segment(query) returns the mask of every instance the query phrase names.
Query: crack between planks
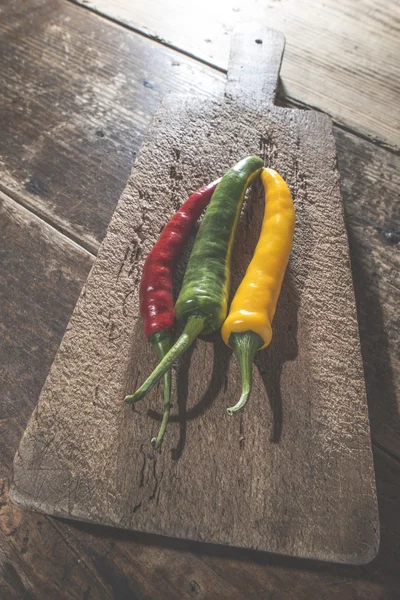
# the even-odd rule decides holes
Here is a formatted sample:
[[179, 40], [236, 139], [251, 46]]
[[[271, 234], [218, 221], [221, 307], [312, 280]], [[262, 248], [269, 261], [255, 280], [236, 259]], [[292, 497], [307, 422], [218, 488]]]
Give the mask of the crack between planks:
[[306, 110], [312, 110], [326, 115], [330, 117], [334, 126], [361, 139], [386, 150], [396, 156], [400, 156], [400, 148], [389, 144], [376, 137], [370, 136], [356, 130], [336, 119], [333, 116], [313, 105], [304, 103], [298, 99], [278, 93], [276, 96], [281, 102], [286, 102], [288, 108], [296, 108]]
[[129, 31], [131, 31], [147, 39], [151, 40], [192, 59], [221, 73], [227, 74], [227, 70], [214, 63], [200, 57], [169, 42], [160, 36], [159, 35], [146, 32], [135, 26], [133, 24], [125, 23], [117, 18], [104, 13], [92, 6], [85, 4], [83, 4], [77, 0], [66, 0], [67, 2], [84, 9], [104, 19]]
[[[199, 63], [209, 67], [216, 71], [227, 75], [228, 70], [212, 62], [202, 58], [180, 47], [175, 45], [158, 35], [147, 32], [132, 24], [126, 23], [91, 6], [82, 3], [77, 0], [65, 0], [69, 3], [86, 10], [109, 22], [121, 27], [126, 30], [134, 32], [144, 38], [149, 39], [180, 54], [188, 57]], [[333, 124], [339, 128], [360, 138], [368, 142], [376, 145], [396, 155], [400, 155], [400, 148], [387, 143], [377, 137], [370, 136], [354, 129], [347, 125], [339, 121], [327, 112], [323, 111], [317, 107], [303, 102], [293, 97], [283, 95], [277, 91], [276, 98], [291, 105], [296, 108], [312, 110], [328, 115], [332, 120]]]
[[91, 244], [86, 242], [72, 231], [56, 223], [40, 210], [35, 208], [30, 204], [25, 201], [22, 195], [10, 189], [2, 183], [0, 181], [0, 191], [7, 199], [16, 204], [32, 215], [40, 220], [60, 235], [68, 240], [68, 242], [78, 246], [78, 248], [88, 254], [92, 257], [96, 258], [98, 248]]

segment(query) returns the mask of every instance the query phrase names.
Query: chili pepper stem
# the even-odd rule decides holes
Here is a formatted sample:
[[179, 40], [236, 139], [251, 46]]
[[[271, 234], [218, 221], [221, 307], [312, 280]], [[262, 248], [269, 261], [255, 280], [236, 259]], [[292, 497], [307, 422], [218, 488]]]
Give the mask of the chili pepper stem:
[[[171, 370], [169, 369], [164, 375], [163, 388], [164, 400], [163, 417], [157, 437], [152, 439], [151, 442], [154, 448], [158, 449], [162, 443], [169, 418], [171, 402], [171, 382], [172, 384]], [[172, 330], [160, 330], [162, 331], [155, 332], [149, 339], [155, 350], [159, 360], [162, 360], [170, 350], [173, 344], [173, 334]]]
[[146, 395], [150, 390], [167, 371], [170, 370], [173, 364], [190, 346], [199, 334], [202, 332], [206, 325], [206, 319], [203, 317], [198, 317], [194, 316], [189, 318], [181, 335], [169, 351], [142, 385], [134, 394], [125, 397], [125, 402], [130, 403], [135, 403]]
[[232, 347], [239, 362], [242, 384], [242, 393], [240, 398], [235, 406], [227, 408], [228, 415], [233, 415], [243, 410], [247, 402], [251, 392], [252, 384], [252, 364], [255, 356], [258, 349], [263, 346], [264, 342], [261, 336], [251, 331], [245, 331], [243, 332], [236, 332], [232, 333], [229, 339], [229, 346]]

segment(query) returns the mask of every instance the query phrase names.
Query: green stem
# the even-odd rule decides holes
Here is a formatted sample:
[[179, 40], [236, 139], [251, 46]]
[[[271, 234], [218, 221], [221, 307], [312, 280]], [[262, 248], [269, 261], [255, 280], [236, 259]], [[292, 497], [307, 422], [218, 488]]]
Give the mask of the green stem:
[[232, 407], [227, 408], [227, 412], [232, 415], [243, 410], [248, 400], [252, 386], [252, 365], [256, 352], [264, 343], [262, 337], [251, 331], [245, 331], [232, 333], [229, 339], [229, 346], [233, 348], [238, 359], [240, 368], [242, 384], [242, 394], [237, 404]]
[[[163, 417], [157, 437], [152, 439], [153, 446], [157, 449], [161, 446], [169, 419], [171, 400], [171, 385], [172, 381], [171, 372], [171, 368], [164, 374], [163, 387], [164, 402], [163, 413]], [[157, 332], [152, 335], [149, 340], [152, 344], [156, 352], [158, 359], [162, 360], [170, 350], [173, 344], [173, 332], [170, 330], [166, 330]]]
[[190, 346], [196, 338], [202, 331], [205, 327], [207, 321], [202, 317], [190, 317], [181, 335], [166, 355], [138, 390], [132, 395], [126, 396], [125, 402], [130, 403], [134, 403], [143, 398], [158, 381], [172, 366], [172, 365]]

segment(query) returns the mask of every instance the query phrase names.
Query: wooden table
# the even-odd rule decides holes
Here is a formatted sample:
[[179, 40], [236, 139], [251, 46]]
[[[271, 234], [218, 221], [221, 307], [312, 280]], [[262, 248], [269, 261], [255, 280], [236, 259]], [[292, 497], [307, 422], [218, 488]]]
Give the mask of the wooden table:
[[[78, 4], [63, 0], [0, 0], [1, 95], [0, 128], [1, 271], [0, 284], [1, 363], [0, 426], [0, 599], [8, 599], [205, 599], [392, 599], [399, 597], [400, 518], [400, 417], [398, 388], [400, 370], [398, 294], [400, 225], [397, 209], [399, 176], [398, 63], [398, 9], [395, 2], [332, 0], [320, 4], [299, 0], [201, 3], [201, 12], [181, 0], [149, 0], [139, 7], [126, 0], [81, 0]], [[12, 459], [39, 394], [81, 288], [90, 269], [144, 133], [159, 102], [168, 91], [193, 92], [213, 97], [223, 89], [231, 29], [236, 21], [257, 17], [283, 30], [287, 38], [279, 100], [281, 104], [317, 108], [330, 114], [334, 121], [359, 320], [373, 442], [381, 522], [381, 549], [376, 559], [367, 566], [349, 567], [285, 558], [272, 555], [130, 533], [64, 521], [19, 510], [7, 500]]]

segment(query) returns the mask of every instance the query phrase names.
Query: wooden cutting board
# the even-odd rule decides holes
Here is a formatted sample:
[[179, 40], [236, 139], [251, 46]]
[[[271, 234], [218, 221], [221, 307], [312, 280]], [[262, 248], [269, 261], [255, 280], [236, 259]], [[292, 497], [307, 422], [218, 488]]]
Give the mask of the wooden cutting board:
[[[168, 98], [155, 116], [63, 340], [15, 459], [11, 497], [20, 506], [54, 515], [146, 532], [344, 563], [366, 563], [376, 555], [379, 542], [379, 527], [366, 398], [347, 241], [330, 118], [316, 112], [280, 108], [273, 106], [284, 42], [280, 32], [245, 26], [234, 34], [226, 93], [218, 102], [200, 96]], [[133, 410], [122, 401], [148, 374], [157, 360], [143, 333], [138, 311], [138, 288], [143, 262], [167, 220], [190, 193], [220, 175], [248, 154], [258, 154], [287, 180], [295, 201], [297, 224], [293, 250], [274, 322], [274, 338], [269, 348], [259, 353], [253, 369], [254, 389], [245, 413], [231, 418], [225, 409], [240, 397], [240, 379], [237, 362], [218, 335], [199, 340], [174, 370], [173, 413], [161, 454], [153, 451], [150, 440], [158, 431], [163, 393], [159, 386]], [[236, 288], [252, 255], [259, 234], [263, 211], [262, 191], [256, 186], [243, 210], [234, 251], [232, 289]], [[177, 287], [184, 268], [184, 260], [178, 269]]]

